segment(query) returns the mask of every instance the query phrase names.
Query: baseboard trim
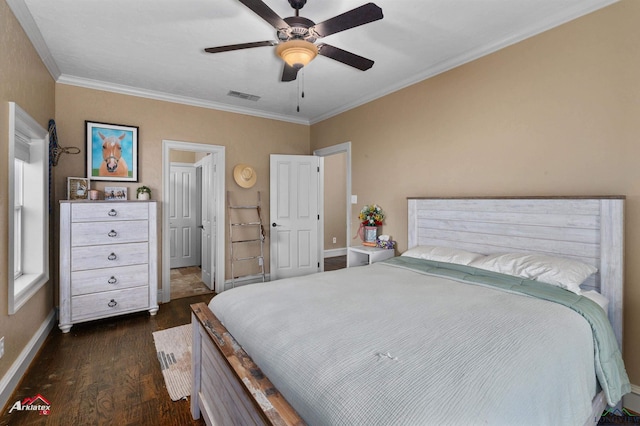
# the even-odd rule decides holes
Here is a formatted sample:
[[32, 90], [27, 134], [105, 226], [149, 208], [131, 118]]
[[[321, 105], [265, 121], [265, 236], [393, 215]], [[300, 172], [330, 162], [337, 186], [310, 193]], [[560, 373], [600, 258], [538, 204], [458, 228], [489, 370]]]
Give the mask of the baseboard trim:
[[56, 320], [56, 310], [53, 308], [47, 317], [11, 366], [0, 382], [0, 407], [3, 407], [3, 413], [8, 401], [14, 391], [38, 352], [41, 348], [46, 338], [54, 327]]
[[334, 249], [326, 250], [324, 252], [324, 256], [325, 258], [342, 256], [347, 255], [347, 248], [336, 248], [338, 249]]
[[631, 392], [623, 397], [623, 407], [640, 414], [640, 386], [635, 385], [631, 384]]

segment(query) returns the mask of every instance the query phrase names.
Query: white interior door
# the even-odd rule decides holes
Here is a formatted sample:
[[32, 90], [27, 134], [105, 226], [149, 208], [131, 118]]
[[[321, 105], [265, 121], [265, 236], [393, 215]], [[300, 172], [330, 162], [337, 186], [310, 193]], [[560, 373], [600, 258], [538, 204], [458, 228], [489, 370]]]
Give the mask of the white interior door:
[[197, 226], [197, 215], [196, 170], [194, 165], [182, 165], [172, 164], [170, 170], [170, 210], [169, 224], [170, 236], [170, 268], [195, 266], [200, 264], [200, 253], [199, 234]]
[[214, 273], [215, 265], [214, 261], [215, 257], [215, 233], [214, 212], [215, 194], [212, 188], [214, 188], [215, 170], [212, 159], [213, 155], [208, 155], [197, 163], [201, 171], [201, 223], [200, 227], [201, 235], [201, 280], [210, 289], [214, 290]]
[[320, 271], [319, 258], [319, 208], [318, 201], [320, 178], [320, 158], [316, 156], [270, 155], [270, 162], [270, 274], [271, 280], [314, 273]]

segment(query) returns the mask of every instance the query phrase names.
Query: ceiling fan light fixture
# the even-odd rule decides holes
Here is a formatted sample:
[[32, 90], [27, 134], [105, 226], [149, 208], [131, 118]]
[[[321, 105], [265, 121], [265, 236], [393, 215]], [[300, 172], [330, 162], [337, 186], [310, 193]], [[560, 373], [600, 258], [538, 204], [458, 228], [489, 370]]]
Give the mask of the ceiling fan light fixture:
[[316, 45], [310, 42], [303, 40], [291, 40], [279, 44], [276, 48], [276, 54], [289, 65], [295, 68], [302, 68], [312, 61], [318, 55], [318, 49]]

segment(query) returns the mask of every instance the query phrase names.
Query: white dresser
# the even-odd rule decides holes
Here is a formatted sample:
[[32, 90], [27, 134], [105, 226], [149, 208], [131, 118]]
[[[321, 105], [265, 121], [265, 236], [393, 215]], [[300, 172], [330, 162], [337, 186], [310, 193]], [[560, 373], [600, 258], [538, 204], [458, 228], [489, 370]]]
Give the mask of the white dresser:
[[158, 312], [157, 295], [157, 205], [155, 201], [82, 201], [60, 201], [60, 298], [59, 327], [65, 334], [76, 323], [146, 310], [153, 316]]

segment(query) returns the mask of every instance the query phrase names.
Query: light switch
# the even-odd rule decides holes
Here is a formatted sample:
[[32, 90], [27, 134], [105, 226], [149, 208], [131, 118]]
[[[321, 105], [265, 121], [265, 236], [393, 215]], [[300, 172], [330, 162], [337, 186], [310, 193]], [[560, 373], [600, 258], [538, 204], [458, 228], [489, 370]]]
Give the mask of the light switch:
[[352, 204], [356, 204], [358, 203], [357, 199], [357, 195], [351, 195], [351, 202]]

